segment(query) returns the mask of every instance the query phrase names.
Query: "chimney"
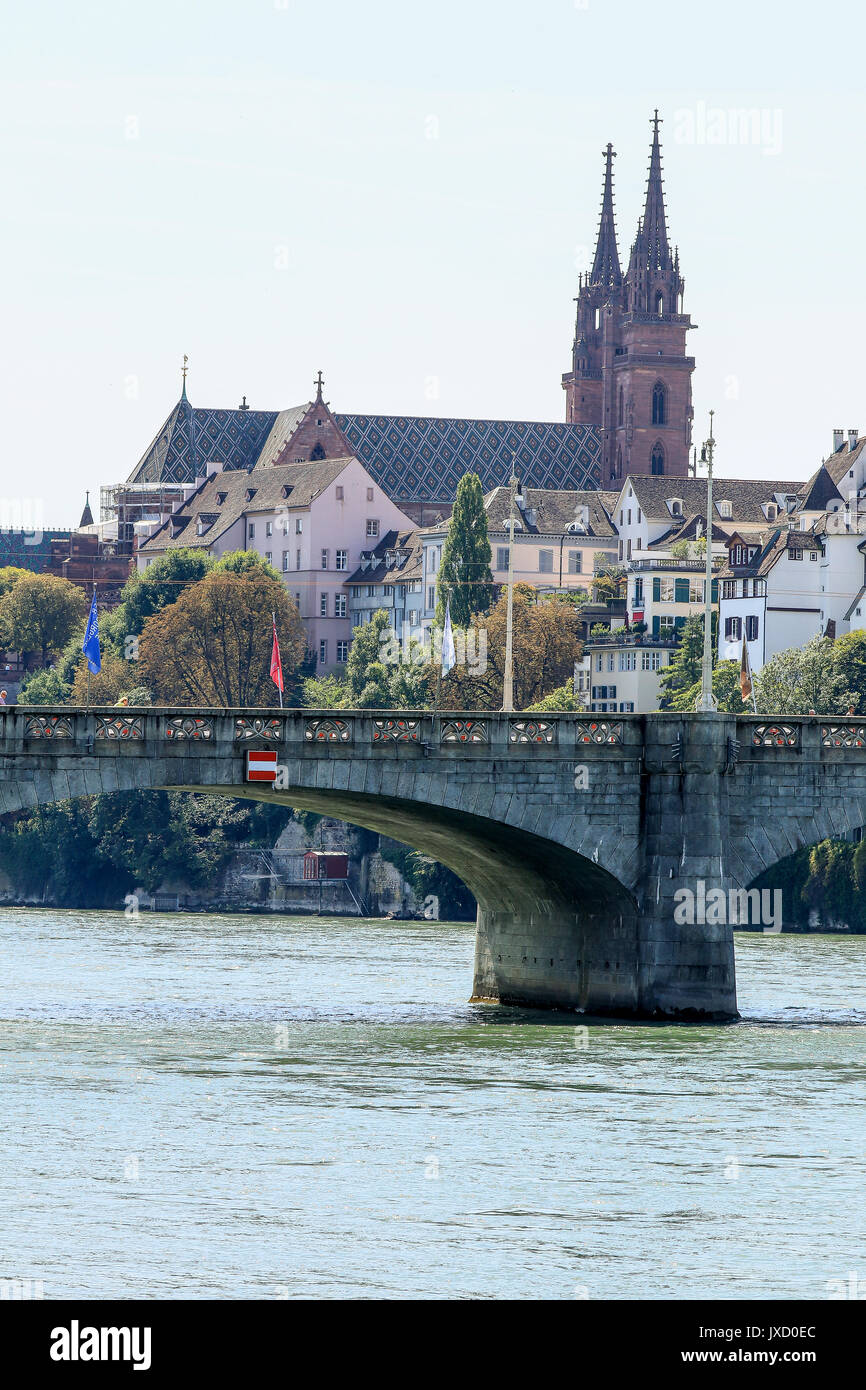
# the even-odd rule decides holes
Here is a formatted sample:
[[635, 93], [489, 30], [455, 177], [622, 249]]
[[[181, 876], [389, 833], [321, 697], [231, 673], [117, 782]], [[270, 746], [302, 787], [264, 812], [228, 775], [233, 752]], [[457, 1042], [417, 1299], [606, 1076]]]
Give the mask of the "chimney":
[[849, 451], [853, 452], [858, 443], [858, 429], [848, 429], [848, 443]]
[[841, 429], [833, 429], [833, 453], [838, 452], [843, 447], [844, 437], [844, 431]]

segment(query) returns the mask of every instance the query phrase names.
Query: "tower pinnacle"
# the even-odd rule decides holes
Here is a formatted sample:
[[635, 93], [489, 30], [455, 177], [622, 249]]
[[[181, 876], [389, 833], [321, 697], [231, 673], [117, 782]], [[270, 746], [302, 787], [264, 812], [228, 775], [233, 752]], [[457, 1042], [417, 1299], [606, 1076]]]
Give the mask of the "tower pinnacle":
[[602, 205], [595, 253], [590, 280], [592, 285], [603, 285], [610, 288], [620, 285], [622, 279], [618, 253], [614, 213], [612, 178], [612, 162], [616, 155], [610, 141], [603, 153], [605, 157], [605, 170]]

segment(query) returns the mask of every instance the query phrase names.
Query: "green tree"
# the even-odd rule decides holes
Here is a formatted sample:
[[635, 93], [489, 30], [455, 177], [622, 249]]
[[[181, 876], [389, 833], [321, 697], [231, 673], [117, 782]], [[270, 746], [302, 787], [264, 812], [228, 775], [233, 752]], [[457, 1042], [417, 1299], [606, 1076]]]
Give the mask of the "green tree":
[[10, 591], [14, 585], [21, 578], [31, 573], [29, 570], [14, 566], [0, 567], [0, 598]]
[[[751, 702], [744, 704], [740, 689], [740, 663], [735, 661], [720, 661], [714, 666], [712, 676], [712, 688], [720, 712], [735, 713], [751, 712], [752, 708]], [[675, 711], [690, 712], [695, 710], [697, 701], [702, 689], [702, 682], [699, 678], [692, 686], [679, 688], [663, 708]]]
[[846, 690], [852, 694], [852, 702], [858, 715], [866, 715], [866, 632], [856, 631], [838, 638], [835, 643], [833, 653], [835, 667]]
[[452, 627], [467, 628], [475, 615], [487, 612], [491, 605], [493, 596], [490, 546], [487, 519], [480, 479], [476, 473], [467, 473], [460, 479], [444, 545], [438, 583], [437, 625], [441, 630], [444, 626], [446, 606], [449, 601]]
[[25, 678], [20, 687], [17, 702], [24, 705], [63, 705], [68, 701], [71, 687], [54, 668], [49, 668], [33, 672]]
[[7, 648], [25, 652], [38, 652], [44, 666], [51, 654], [60, 651], [83, 621], [89, 603], [80, 588], [64, 579], [49, 575], [27, 573], [16, 581], [0, 600], [0, 641]]
[[272, 613], [276, 614], [284, 677], [297, 670], [305, 656], [306, 638], [298, 611], [280, 579], [268, 572], [269, 567], [254, 565], [238, 571], [212, 569], [203, 579], [185, 589], [180, 598], [147, 618], [140, 638], [140, 679], [160, 703], [229, 707], [258, 705], [268, 707], [278, 704], [278, 692], [270, 677], [272, 642]]
[[768, 661], [754, 679], [755, 705], [759, 713], [777, 716], [809, 713], [812, 709], [817, 714], [840, 714], [857, 699], [850, 693], [845, 674], [837, 668], [834, 653], [834, 644], [830, 639], [815, 636], [801, 648], [794, 648], [778, 653]]
[[[682, 695], [696, 685], [700, 686], [702, 675], [704, 621], [703, 614], [691, 614], [679, 630], [679, 643], [672, 653], [669, 665], [662, 670], [660, 678], [660, 709], [684, 709], [689, 707], [681, 703], [673, 703]], [[716, 655], [717, 613], [712, 614], [711, 647], [714, 666]]]
[[573, 680], [552, 691], [541, 699], [525, 708], [524, 713], [537, 713], [567, 711], [578, 711], [584, 708], [584, 703], [579, 694], [575, 693]]
[[201, 580], [214, 566], [213, 560], [204, 549], [187, 547], [171, 550], [151, 562], [145, 570], [132, 575], [121, 592], [120, 603], [101, 623], [101, 636], [104, 646], [111, 646], [117, 656], [130, 660], [126, 638], [140, 636], [148, 618], [176, 602], [185, 589]]

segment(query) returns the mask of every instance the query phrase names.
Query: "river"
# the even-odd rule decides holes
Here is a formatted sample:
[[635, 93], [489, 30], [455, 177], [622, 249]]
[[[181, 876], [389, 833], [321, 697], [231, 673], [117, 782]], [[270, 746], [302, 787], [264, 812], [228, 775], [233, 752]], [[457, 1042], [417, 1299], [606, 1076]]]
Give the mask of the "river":
[[45, 1298], [735, 1298], [824, 1298], [832, 1281], [866, 1280], [866, 1125], [866, 938], [737, 934], [740, 1024], [710, 1027], [609, 1024], [584, 1028], [576, 1017], [470, 1005], [474, 928], [465, 924], [244, 916], [201, 916], [7, 909], [0, 912], [2, 939], [2, 1279], [41, 1280]]

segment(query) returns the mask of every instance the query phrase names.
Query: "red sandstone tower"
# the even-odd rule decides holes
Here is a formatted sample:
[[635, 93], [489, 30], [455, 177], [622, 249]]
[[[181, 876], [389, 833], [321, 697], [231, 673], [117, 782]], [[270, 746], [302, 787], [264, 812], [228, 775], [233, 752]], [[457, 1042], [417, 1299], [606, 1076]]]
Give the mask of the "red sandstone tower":
[[603, 197], [597, 244], [591, 272], [580, 278], [572, 371], [562, 376], [567, 398], [567, 422], [597, 425], [602, 437], [602, 488], [617, 484], [627, 473], [687, 476], [692, 423], [691, 378], [695, 359], [686, 355], [686, 334], [692, 323], [682, 309], [684, 283], [679, 270], [678, 250], [670, 251], [665, 217], [657, 111], [653, 119], [653, 135], [645, 205], [624, 277], [620, 269], [614, 216], [611, 144], [606, 147]]

